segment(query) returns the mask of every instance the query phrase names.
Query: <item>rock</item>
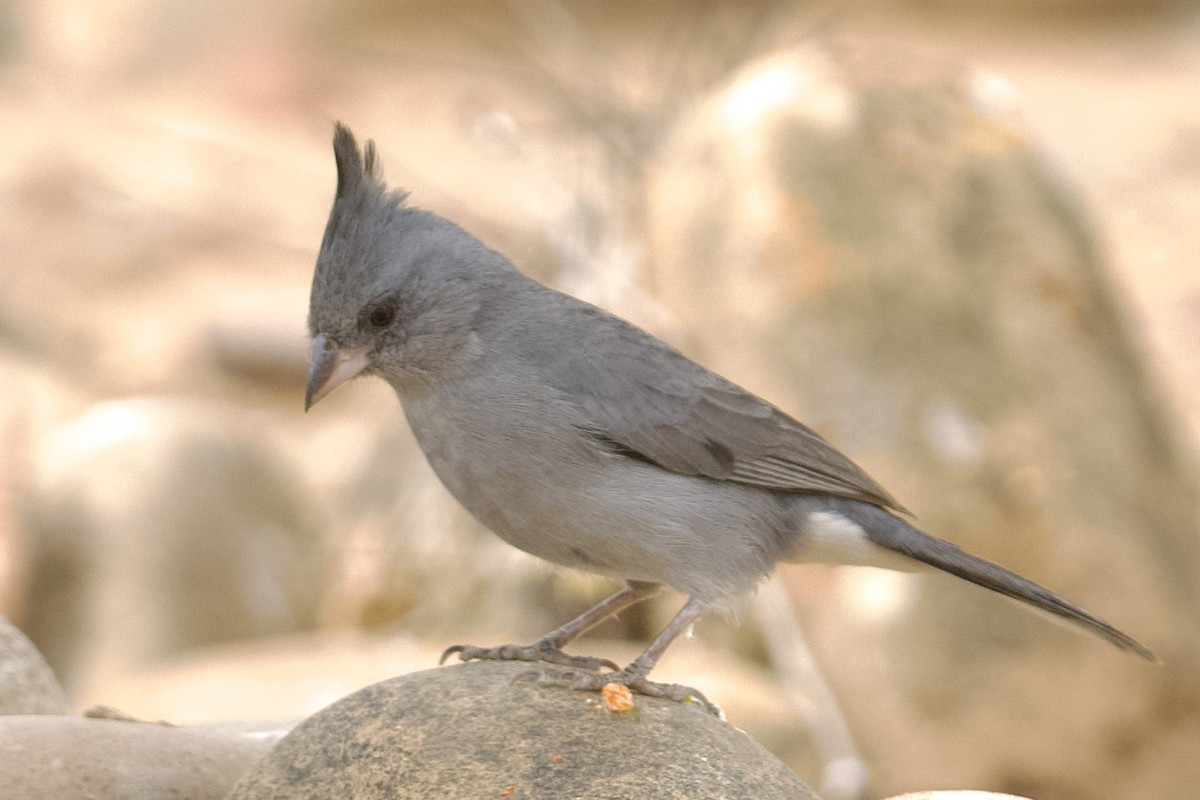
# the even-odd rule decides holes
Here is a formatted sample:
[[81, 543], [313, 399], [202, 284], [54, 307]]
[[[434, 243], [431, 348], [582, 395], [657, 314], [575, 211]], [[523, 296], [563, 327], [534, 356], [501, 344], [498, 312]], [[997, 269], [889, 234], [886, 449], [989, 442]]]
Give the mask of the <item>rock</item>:
[[1196, 708], [1195, 666], [1200, 655], [1196, 458], [1149, 371], [1103, 249], [1074, 190], [1053, 171], [1010, 110], [988, 92], [996, 81], [901, 51], [836, 45], [790, 50], [749, 65], [731, 85], [684, 115], [651, 179], [654, 281], [664, 303], [692, 335], [689, 352], [799, 417], [853, 457], [917, 515], [922, 527], [1043, 583], [1148, 643], [1168, 666], [1162, 670], [1121, 654], [1093, 638], [1048, 625], [1011, 602], [953, 579], [850, 569], [790, 568], [784, 573], [803, 608], [813, 647], [874, 766], [873, 788], [892, 793], [936, 781], [1034, 795], [1143, 795], [1151, 789], [1136, 775], [1163, 775], [1162, 795], [1178, 794], [1160, 755], [1194, 743], [1194, 724], [1152, 725], [1163, 707]]
[[587, 798], [747, 798], [800, 800], [816, 797], [794, 773], [745, 734], [693, 706], [637, 697], [635, 711], [615, 715], [596, 706], [597, 695], [547, 687], [515, 679], [535, 667], [519, 663], [473, 663], [419, 672], [378, 683], [350, 695], [303, 722], [239, 782], [228, 800], [351, 798], [357, 800], [441, 797]]
[[4, 618], [0, 617], [0, 715], [52, 715], [67, 714], [69, 709], [66, 697], [60, 685], [42, 656], [24, 634]]
[[188, 728], [158, 723], [65, 716], [0, 716], [0, 800], [26, 800], [35, 796], [57, 800], [166, 800], [183, 797], [193, 800], [218, 800], [226, 795], [242, 773], [269, 750], [283, 734], [279, 727], [233, 730], [206, 727]]
[[313, 626], [326, 566], [321, 510], [307, 493], [297, 471], [279, 453], [266, 430], [230, 408], [200, 401], [163, 398], [111, 401], [99, 404], [44, 436], [35, 451], [33, 484], [23, 501], [30, 585], [38, 588], [36, 602], [29, 602], [22, 626], [50, 662], [69, 691], [87, 696], [87, 686], [148, 662], [196, 646], [306, 629]]
[[[193, 650], [131, 672], [95, 688], [94, 697], [141, 718], [197, 723], [245, 719], [299, 719], [317, 712], [335, 699], [392, 676], [432, 668], [447, 645], [472, 638], [446, 632], [431, 640], [402, 635], [365, 634], [353, 631], [319, 631]], [[656, 679], [696, 687], [725, 710], [729, 720], [804, 776], [817, 776], [821, 768], [807, 725], [814, 711], [808, 705], [789, 702], [775, 675], [719, 649], [705, 646], [703, 632], [710, 622], [703, 621], [699, 637], [678, 642], [655, 671]], [[589, 635], [572, 644], [571, 653], [609, 658], [622, 664], [631, 662], [641, 651], [635, 643], [595, 638]], [[477, 643], [492, 644], [508, 639], [488, 638]]]

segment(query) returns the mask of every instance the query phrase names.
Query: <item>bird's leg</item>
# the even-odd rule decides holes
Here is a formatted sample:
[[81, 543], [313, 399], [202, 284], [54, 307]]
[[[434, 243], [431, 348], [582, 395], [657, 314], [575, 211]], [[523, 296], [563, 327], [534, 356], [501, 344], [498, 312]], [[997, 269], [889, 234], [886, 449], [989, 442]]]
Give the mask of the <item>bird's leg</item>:
[[460, 661], [483, 660], [510, 660], [554, 663], [595, 672], [605, 667], [615, 672], [620, 668], [610, 660], [586, 656], [573, 656], [563, 652], [562, 648], [576, 637], [626, 608], [656, 594], [660, 588], [658, 584], [639, 581], [629, 581], [626, 587], [530, 645], [505, 645], [487, 648], [468, 645], [454, 645], [442, 653], [439, 663], [443, 663], [452, 653], [458, 653]]
[[713, 704], [698, 690], [677, 684], [656, 683], [647, 680], [647, 676], [657, 663], [669, 645], [693, 624], [696, 619], [709, 607], [707, 603], [693, 597], [688, 602], [638, 658], [625, 668], [609, 674], [602, 674], [594, 672], [578, 673], [568, 676], [541, 674], [536, 676], [539, 684], [589, 691], [597, 691], [609, 684], [625, 685], [633, 691], [643, 695], [680, 702], [694, 702], [716, 716], [722, 716], [719, 708]]

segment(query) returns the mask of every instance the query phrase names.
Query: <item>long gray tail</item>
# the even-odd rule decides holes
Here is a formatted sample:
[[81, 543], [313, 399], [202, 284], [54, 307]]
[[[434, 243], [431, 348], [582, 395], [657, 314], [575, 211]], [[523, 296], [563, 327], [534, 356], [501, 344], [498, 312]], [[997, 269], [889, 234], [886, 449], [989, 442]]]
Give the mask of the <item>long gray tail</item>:
[[1104, 620], [1058, 596], [1049, 590], [997, 564], [973, 555], [950, 543], [924, 533], [898, 518], [874, 506], [851, 501], [841, 503], [838, 511], [861, 526], [872, 543], [932, 566], [958, 577], [1068, 620], [1106, 639], [1118, 647], [1150, 661], [1158, 660], [1149, 649]]

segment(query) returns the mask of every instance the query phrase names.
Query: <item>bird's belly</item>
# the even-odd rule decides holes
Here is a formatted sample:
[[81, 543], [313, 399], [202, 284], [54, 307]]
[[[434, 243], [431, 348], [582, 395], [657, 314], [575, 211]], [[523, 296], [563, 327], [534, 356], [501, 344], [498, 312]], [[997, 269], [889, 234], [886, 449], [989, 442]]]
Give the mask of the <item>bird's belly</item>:
[[[733, 594], [749, 588], [770, 569], [781, 553], [779, 506], [765, 493], [679, 474], [598, 449], [575, 431], [533, 427], [526, 429], [483, 424], [469, 431], [452, 423], [465, 418], [444, 406], [425, 409], [404, 408], [422, 449], [444, 485], [469, 512], [509, 544], [550, 562], [613, 577], [666, 583], [683, 592], [708, 599]], [[536, 412], [526, 409], [525, 419], [537, 420]]]
[[504, 464], [488, 464], [480, 459], [468, 464], [449, 465], [431, 456], [431, 465], [455, 498], [478, 520], [512, 546], [553, 563], [622, 579], [666, 581], [668, 572], [659, 555], [647, 549], [646, 524], [640, 520], [620, 520], [624, 515], [598, 495], [594, 483], [588, 480], [584, 470], [546, 469], [527, 453], [510, 452]]
[[[454, 496], [480, 521], [512, 546], [554, 563], [620, 579], [662, 582], [686, 593], [709, 599], [735, 594], [748, 589], [770, 569], [777, 557], [777, 529], [768, 512], [761, 516], [739, 513], [742, 504], [721, 501], [721, 489], [708, 485], [698, 489], [696, 479], [637, 465], [634, 469], [647, 471], [644, 475], [631, 474], [628, 461], [613, 475], [601, 470], [556, 470], [518, 487], [472, 475], [472, 470], [455, 470], [446, 482]], [[524, 467], [523, 475], [534, 471]]]
[[594, 478], [594, 454], [587, 450], [578, 436], [558, 435], [545, 429], [528, 431], [494, 422], [469, 430], [454, 422], [466, 418], [443, 406], [429, 409], [413, 402], [404, 405], [412, 428], [433, 470], [452, 495], [478, 520], [511, 545], [553, 563], [616, 576], [655, 580], [660, 576], [630, 574], [628, 564], [616, 564], [613, 555], [606, 552], [612, 545], [600, 515], [588, 498]]

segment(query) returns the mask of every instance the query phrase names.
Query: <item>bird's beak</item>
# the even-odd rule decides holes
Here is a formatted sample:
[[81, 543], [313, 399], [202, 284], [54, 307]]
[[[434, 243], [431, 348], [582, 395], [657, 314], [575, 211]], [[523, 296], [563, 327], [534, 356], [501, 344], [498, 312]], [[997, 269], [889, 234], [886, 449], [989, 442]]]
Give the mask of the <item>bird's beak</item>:
[[369, 365], [369, 356], [366, 348], [342, 348], [322, 333], [313, 338], [311, 356], [305, 398], [305, 411], [342, 384], [354, 377]]

